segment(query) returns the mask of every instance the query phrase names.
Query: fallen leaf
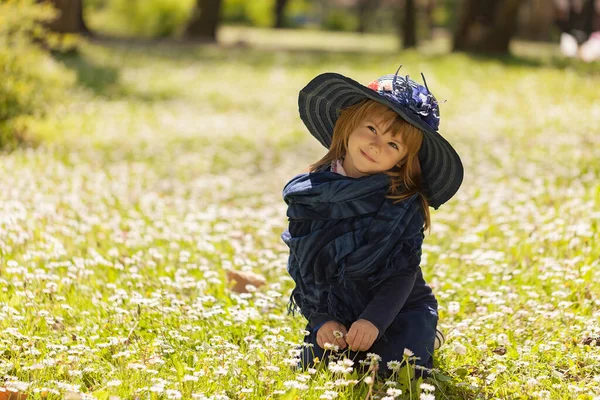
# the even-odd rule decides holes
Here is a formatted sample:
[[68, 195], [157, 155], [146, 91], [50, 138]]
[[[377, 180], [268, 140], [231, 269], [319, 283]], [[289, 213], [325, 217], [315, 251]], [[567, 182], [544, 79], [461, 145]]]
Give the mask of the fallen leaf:
[[246, 289], [246, 285], [250, 284], [257, 288], [265, 284], [266, 281], [264, 277], [261, 275], [248, 271], [229, 270], [227, 273], [227, 278], [229, 282], [235, 282], [235, 285], [232, 290], [239, 293], [245, 293], [250, 292]]

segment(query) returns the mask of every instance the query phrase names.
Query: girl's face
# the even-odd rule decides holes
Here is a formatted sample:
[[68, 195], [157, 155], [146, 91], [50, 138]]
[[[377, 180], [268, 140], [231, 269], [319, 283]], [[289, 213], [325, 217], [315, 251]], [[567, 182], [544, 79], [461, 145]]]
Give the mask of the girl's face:
[[366, 117], [350, 134], [348, 141], [348, 148], [343, 163], [343, 167], [348, 176], [355, 178], [383, 172], [392, 168], [402, 160], [406, 153], [405, 147], [403, 146], [399, 135], [394, 138], [391, 133], [387, 130], [392, 121], [386, 125], [382, 117]]

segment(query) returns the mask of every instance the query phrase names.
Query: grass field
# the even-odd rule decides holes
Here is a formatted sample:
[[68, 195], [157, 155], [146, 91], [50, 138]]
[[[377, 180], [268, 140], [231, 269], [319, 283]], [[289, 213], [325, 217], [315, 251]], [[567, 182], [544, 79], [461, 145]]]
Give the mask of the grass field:
[[[370, 387], [361, 375], [328, 371], [293, 373], [293, 349], [301, 342], [305, 320], [286, 315], [286, 304], [293, 284], [286, 271], [288, 249], [279, 237], [288, 224], [280, 191], [289, 179], [323, 155], [325, 150], [307, 132], [297, 114], [297, 91], [319, 72], [336, 71], [366, 83], [403, 65], [402, 72], [416, 78], [423, 72], [433, 93], [442, 101], [440, 132], [457, 148], [465, 167], [464, 185], [453, 199], [432, 214], [432, 230], [425, 240], [422, 268], [440, 303], [440, 327], [448, 341], [436, 352], [435, 398], [512, 398], [589, 399], [600, 398], [600, 66], [572, 63], [558, 58], [551, 47], [517, 42], [514, 58], [490, 59], [425, 50], [397, 53], [393, 38], [377, 42], [369, 52], [358, 52], [353, 37], [321, 35], [287, 48], [256, 30], [255, 34], [225, 31], [224, 47], [172, 43], [85, 43], [80, 54], [61, 58], [80, 83], [47, 117], [34, 123], [32, 133], [45, 144], [0, 155], [0, 385], [29, 394], [29, 399], [77, 398], [314, 399], [364, 399]], [[230, 292], [224, 274], [232, 267], [264, 274], [267, 285], [244, 296]], [[407, 388], [399, 376], [395, 388], [405, 392], [396, 398], [418, 398], [418, 388]], [[329, 53], [310, 44], [343, 42], [342, 50]], [[385, 392], [394, 383], [376, 382], [376, 398], [395, 397]], [[242, 37], [249, 38], [250, 47], [232, 45]]]

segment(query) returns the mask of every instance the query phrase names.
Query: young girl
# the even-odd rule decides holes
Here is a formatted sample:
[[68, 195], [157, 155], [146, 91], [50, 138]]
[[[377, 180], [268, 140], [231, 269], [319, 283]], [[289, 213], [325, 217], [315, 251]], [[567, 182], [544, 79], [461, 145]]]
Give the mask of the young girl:
[[290, 249], [287, 268], [296, 285], [290, 297], [289, 312], [299, 308], [308, 323], [300, 364], [305, 368], [313, 365], [316, 356], [322, 360], [326, 343], [350, 350], [350, 357], [363, 359], [368, 351], [381, 356], [379, 373], [385, 376], [390, 373], [388, 362], [402, 360], [406, 348], [417, 357], [416, 364], [428, 368], [433, 368], [433, 353], [438, 318], [436, 298], [424, 280], [420, 267], [421, 249], [425, 229], [430, 225], [429, 207], [436, 209], [455, 194], [462, 182], [463, 168], [459, 157], [450, 144], [438, 133], [439, 111], [436, 99], [427, 88], [406, 77], [398, 77], [397, 73], [383, 76], [365, 86], [339, 74], [325, 73], [316, 77], [299, 93], [299, 114], [309, 130], [328, 150], [327, 154], [309, 168], [309, 172], [297, 175], [283, 188], [283, 197], [288, 207], [289, 228], [280, 236]]

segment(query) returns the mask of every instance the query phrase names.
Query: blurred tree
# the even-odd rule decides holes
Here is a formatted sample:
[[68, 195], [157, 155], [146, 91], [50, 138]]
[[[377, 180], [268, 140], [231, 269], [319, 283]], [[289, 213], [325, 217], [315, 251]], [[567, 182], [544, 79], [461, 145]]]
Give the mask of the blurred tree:
[[83, 16], [83, 11], [82, 0], [50, 0], [50, 2], [59, 12], [59, 13], [56, 19], [48, 23], [48, 28], [54, 32], [65, 33], [74, 33], [91, 34], [84, 21]]
[[434, 25], [434, 20], [433, 15], [436, 5], [436, 0], [427, 0], [427, 1], [424, 7], [425, 9], [426, 32], [428, 40], [429, 39], [433, 38], [432, 37]]
[[281, 28], [285, 27], [285, 11], [288, 0], [276, 0], [275, 3], [275, 22], [274, 27], [277, 28]]
[[524, 38], [528, 40], [551, 40], [553, 31], [553, 22], [555, 18], [555, 12], [554, 7], [549, 6], [548, 0], [527, 0], [521, 7], [519, 12], [517, 32], [518, 37]]
[[417, 46], [416, 29], [416, 8], [414, 0], [404, 0], [404, 16], [402, 26], [402, 41], [404, 49], [413, 48]]
[[556, 9], [556, 16], [555, 23], [562, 32], [568, 33], [577, 39], [578, 44], [584, 43], [589, 37], [592, 32], [600, 31], [600, 0], [555, 0], [554, 5]]
[[417, 16], [415, 0], [401, 0], [396, 3], [399, 6], [396, 13], [397, 31], [401, 41], [403, 50], [416, 47], [417, 43], [417, 31], [416, 22]]
[[356, 7], [358, 20], [357, 31], [359, 33], [365, 33], [367, 30], [368, 21], [370, 21], [374, 13], [380, 4], [380, 0], [356, 0]]
[[220, 21], [220, 16], [221, 0], [196, 0], [196, 5], [192, 17], [185, 30], [185, 36], [202, 41], [212, 42], [216, 42], [216, 31]]
[[523, 0], [464, 0], [457, 27], [454, 34], [453, 43], [453, 51], [463, 51], [480, 53], [503, 54], [508, 54], [510, 41], [516, 31], [517, 15]]

